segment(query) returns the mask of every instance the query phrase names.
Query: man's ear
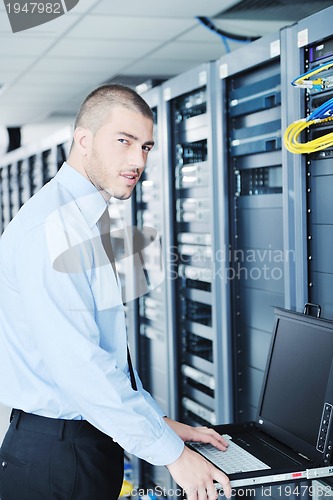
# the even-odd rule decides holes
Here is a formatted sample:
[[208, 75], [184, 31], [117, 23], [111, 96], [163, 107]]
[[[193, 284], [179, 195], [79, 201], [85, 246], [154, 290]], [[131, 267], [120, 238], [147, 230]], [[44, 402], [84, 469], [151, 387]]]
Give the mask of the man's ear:
[[92, 134], [90, 130], [82, 127], [77, 127], [74, 132], [73, 136], [75, 144], [79, 152], [82, 156], [87, 156], [91, 150], [92, 138]]

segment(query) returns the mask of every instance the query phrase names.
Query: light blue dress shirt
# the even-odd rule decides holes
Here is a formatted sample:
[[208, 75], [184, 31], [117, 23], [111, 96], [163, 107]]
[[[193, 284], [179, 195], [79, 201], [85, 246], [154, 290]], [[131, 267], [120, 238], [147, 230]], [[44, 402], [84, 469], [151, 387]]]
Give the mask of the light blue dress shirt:
[[136, 372], [138, 391], [132, 390], [127, 361], [127, 344], [124, 312], [119, 285], [103, 248], [97, 223], [106, 207], [105, 200], [92, 184], [72, 167], [65, 163], [54, 178], [26, 203], [7, 227], [0, 240], [0, 363], [1, 370], [0, 399], [2, 404], [28, 412], [53, 418], [74, 419], [85, 419], [119, 443], [125, 450], [155, 465], [166, 465], [175, 461], [183, 451], [184, 443], [163, 420], [163, 411], [143, 387]]

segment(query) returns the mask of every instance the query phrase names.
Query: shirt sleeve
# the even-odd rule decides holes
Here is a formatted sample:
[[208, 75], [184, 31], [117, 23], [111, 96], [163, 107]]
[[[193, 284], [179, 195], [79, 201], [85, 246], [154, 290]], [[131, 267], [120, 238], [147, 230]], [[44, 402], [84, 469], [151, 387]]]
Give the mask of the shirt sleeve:
[[156, 412], [162, 417], [168, 416], [166, 413], [151, 395], [150, 393], [143, 388], [141, 380], [137, 373], [138, 372], [134, 369], [135, 376], [138, 388], [149, 404], [153, 406], [154, 407]]
[[90, 423], [111, 437], [130, 453], [155, 465], [167, 465], [177, 460], [183, 451], [184, 443], [162, 418], [163, 412], [148, 393], [143, 390], [141, 382], [138, 391], [134, 391], [126, 374], [118, 367], [116, 356], [102, 348], [99, 343], [99, 330], [94, 315], [95, 307], [87, 261], [94, 258], [86, 245], [83, 251], [76, 254], [76, 269], [65, 272], [56, 271], [48, 254], [44, 227], [40, 226], [29, 231], [18, 246], [14, 257], [18, 287], [26, 317], [33, 337], [32, 349], [37, 349], [45, 366], [41, 368], [47, 372], [72, 406]]

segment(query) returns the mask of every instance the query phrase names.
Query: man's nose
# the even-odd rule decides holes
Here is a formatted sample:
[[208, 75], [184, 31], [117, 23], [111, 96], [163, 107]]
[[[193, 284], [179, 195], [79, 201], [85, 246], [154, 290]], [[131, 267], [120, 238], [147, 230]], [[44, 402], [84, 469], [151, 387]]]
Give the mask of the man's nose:
[[129, 159], [129, 163], [131, 167], [136, 169], [137, 173], [139, 169], [143, 169], [145, 167], [146, 161], [146, 156], [144, 152], [141, 147], [137, 147], [132, 149]]

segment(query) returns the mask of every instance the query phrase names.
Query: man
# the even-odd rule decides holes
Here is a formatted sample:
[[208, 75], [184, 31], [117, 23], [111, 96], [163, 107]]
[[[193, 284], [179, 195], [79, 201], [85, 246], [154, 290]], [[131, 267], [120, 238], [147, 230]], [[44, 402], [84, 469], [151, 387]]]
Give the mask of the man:
[[0, 365], [2, 369], [0, 402], [16, 410], [0, 451], [0, 500], [112, 500], [118, 497], [123, 477], [123, 449], [155, 465], [166, 465], [175, 480], [186, 492], [189, 499], [217, 498], [213, 480], [221, 483], [227, 496], [231, 494], [229, 478], [183, 444], [191, 440], [209, 442], [221, 450], [226, 450], [226, 442], [215, 432], [206, 428], [193, 428], [167, 418], [154, 400], [143, 388], [137, 374], [133, 371], [128, 354], [124, 315], [120, 287], [104, 242], [102, 224], [110, 198], [129, 199], [142, 173], [153, 144], [153, 114], [143, 99], [130, 89], [119, 85], [105, 85], [91, 92], [82, 104], [77, 117], [72, 145], [68, 160], [53, 179], [25, 204], [7, 228], [0, 241]]

